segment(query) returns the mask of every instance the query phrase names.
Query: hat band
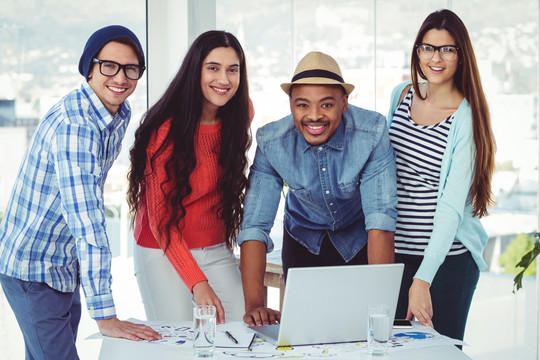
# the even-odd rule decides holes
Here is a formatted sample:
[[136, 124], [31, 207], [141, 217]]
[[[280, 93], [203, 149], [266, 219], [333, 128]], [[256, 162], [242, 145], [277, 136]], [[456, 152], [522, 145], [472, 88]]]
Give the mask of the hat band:
[[325, 70], [317, 69], [313, 69], [315, 70], [308, 70], [301, 72], [297, 74], [293, 77], [291, 82], [295, 82], [296, 81], [304, 78], [319, 77], [332, 79], [342, 83], [344, 83], [344, 81], [342, 77], [332, 72]]

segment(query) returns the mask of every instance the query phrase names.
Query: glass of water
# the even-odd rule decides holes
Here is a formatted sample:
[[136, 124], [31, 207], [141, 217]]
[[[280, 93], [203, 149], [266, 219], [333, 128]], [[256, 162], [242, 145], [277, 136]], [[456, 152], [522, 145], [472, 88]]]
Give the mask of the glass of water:
[[198, 305], [193, 308], [193, 321], [194, 341], [193, 345], [195, 357], [211, 357], [214, 355], [215, 347], [216, 321], [216, 307], [211, 305]]
[[388, 352], [388, 343], [390, 336], [391, 329], [390, 324], [390, 307], [385, 305], [368, 305], [368, 325], [367, 323], [368, 331], [368, 353], [373, 356], [385, 356]]

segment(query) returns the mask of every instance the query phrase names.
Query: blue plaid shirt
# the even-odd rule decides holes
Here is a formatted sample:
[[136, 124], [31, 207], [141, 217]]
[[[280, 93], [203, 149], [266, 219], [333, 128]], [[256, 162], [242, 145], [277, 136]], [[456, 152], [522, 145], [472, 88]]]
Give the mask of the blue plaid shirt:
[[0, 273], [26, 281], [43, 282], [62, 292], [74, 292], [80, 280], [84, 291], [90, 316], [95, 319], [104, 319], [116, 316], [111, 290], [111, 254], [105, 228], [103, 189], [107, 174], [120, 151], [122, 141], [132, 112], [127, 101], [121, 106], [115, 116], [111, 115], [88, 84], [84, 83], [79, 90], [74, 90], [55, 105], [40, 122], [21, 165], [0, 229]]

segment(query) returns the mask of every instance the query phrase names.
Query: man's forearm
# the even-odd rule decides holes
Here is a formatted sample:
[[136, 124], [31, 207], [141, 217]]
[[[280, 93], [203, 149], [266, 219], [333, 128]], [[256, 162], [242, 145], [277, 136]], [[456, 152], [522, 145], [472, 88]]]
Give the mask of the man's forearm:
[[266, 265], [266, 247], [264, 243], [255, 240], [251, 240], [243, 243], [240, 248], [240, 265], [242, 280], [245, 302], [245, 306], [246, 312], [258, 306], [264, 306], [264, 277]]
[[376, 229], [372, 229], [368, 231], [368, 264], [375, 264], [394, 263], [395, 254], [394, 241], [394, 233], [389, 231], [385, 231]]

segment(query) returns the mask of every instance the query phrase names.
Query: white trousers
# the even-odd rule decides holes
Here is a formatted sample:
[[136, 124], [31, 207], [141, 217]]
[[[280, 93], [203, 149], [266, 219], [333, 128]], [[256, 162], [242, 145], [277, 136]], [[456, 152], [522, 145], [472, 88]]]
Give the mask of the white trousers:
[[[134, 245], [134, 268], [147, 319], [151, 321], [167, 321], [172, 322], [191, 321], [193, 316], [193, 296], [179, 276], [161, 248], [160, 250]], [[204, 248], [191, 249], [191, 253], [208, 280], [210, 285], [222, 303], [225, 310], [225, 321], [242, 321], [244, 312], [244, 298], [240, 272], [234, 255], [224, 243]]]

